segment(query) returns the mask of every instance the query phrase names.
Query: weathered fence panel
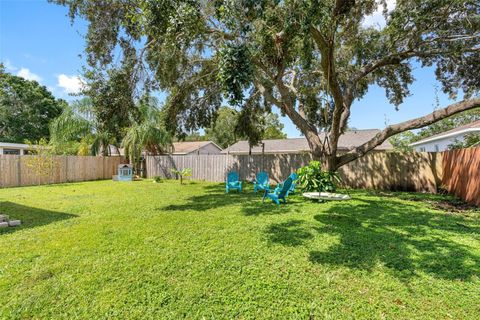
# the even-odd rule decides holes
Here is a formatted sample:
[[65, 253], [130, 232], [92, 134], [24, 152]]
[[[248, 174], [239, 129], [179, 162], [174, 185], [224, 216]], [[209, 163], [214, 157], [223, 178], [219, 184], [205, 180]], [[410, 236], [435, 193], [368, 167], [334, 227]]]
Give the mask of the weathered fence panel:
[[480, 206], [480, 148], [470, 148], [448, 151], [443, 153], [443, 175], [442, 184], [446, 187], [448, 191], [467, 201]]
[[29, 159], [38, 156], [30, 155], [21, 156], [15, 155], [0, 155], [0, 187], [9, 187], [24, 186], [40, 184], [50, 184], [81, 181], [105, 179], [109, 179], [116, 173], [118, 165], [123, 162], [123, 158], [119, 157], [104, 157], [82, 156], [54, 156], [50, 158], [52, 162], [52, 169], [49, 175], [43, 176], [37, 174], [35, 170], [28, 165]]
[[[342, 167], [339, 171], [344, 187], [365, 188], [393, 190], [402, 190], [435, 192], [441, 180], [441, 157], [434, 153], [423, 153], [401, 154], [390, 152], [374, 152]], [[238, 171], [242, 180], [253, 180], [257, 172], [266, 171], [273, 183], [283, 181], [290, 173], [307, 164], [312, 158], [309, 153], [301, 154], [233, 155], [191, 155], [149, 156], [146, 160], [147, 177], [159, 176], [165, 178], [174, 178], [171, 169], [192, 168], [192, 179], [219, 182], [225, 181], [226, 173], [232, 170]]]
[[440, 185], [442, 176], [441, 155], [437, 153], [407, 153], [385, 152], [370, 153], [340, 168], [339, 173], [342, 179], [342, 184], [347, 187], [389, 190], [426, 192], [435, 193]]

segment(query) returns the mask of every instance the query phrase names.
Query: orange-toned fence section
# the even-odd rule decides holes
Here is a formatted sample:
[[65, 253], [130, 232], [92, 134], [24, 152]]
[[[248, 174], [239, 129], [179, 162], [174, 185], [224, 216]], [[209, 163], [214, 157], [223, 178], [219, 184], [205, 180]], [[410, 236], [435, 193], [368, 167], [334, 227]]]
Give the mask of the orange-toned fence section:
[[443, 174], [442, 183], [450, 193], [452, 193], [468, 202], [470, 202], [480, 206], [480, 148], [470, 148], [448, 151], [443, 153], [443, 159], [442, 163], [443, 169]]

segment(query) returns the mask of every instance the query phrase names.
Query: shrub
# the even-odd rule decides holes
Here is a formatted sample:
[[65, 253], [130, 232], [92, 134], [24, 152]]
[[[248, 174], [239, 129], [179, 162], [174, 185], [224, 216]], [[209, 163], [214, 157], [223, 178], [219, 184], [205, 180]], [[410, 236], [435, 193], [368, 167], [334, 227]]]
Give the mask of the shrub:
[[183, 184], [183, 178], [186, 177], [191, 176], [192, 172], [192, 169], [190, 168], [185, 168], [181, 170], [173, 169], [172, 168], [172, 172], [180, 177], [180, 184]]
[[323, 171], [321, 167], [321, 163], [318, 161], [311, 161], [308, 165], [301, 168], [297, 170], [298, 176], [298, 184], [302, 189], [304, 191], [310, 192], [314, 191], [323, 192], [335, 192], [336, 188], [336, 182], [340, 181], [337, 174], [335, 172]]
[[154, 176], [153, 178], [153, 182], [155, 183], [159, 183], [163, 182], [162, 177], [158, 176]]

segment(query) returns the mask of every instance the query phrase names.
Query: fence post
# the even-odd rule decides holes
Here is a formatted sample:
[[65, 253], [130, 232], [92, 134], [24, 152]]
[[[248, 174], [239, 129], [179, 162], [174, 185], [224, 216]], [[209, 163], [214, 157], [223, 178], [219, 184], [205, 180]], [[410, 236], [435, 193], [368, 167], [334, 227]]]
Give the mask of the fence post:
[[17, 185], [20, 186], [21, 184], [21, 160], [20, 156], [15, 155], [17, 170]]

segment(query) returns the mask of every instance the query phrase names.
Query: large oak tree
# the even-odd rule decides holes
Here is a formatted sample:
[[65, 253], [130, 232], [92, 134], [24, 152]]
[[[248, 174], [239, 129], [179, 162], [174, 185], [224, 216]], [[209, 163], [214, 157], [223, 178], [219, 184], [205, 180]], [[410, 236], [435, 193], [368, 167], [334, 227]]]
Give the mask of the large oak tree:
[[36, 81], [27, 80], [23, 78], [6, 72], [2, 64], [0, 64], [0, 142], [23, 143], [27, 140], [35, 142], [40, 140], [49, 138], [49, 122], [59, 115], [67, 105], [65, 101], [61, 99], [56, 99], [46, 87], [41, 85]]
[[[86, 51], [90, 68], [97, 69], [108, 68], [119, 49], [136, 55], [127, 62], [137, 65], [132, 79], [138, 87], [168, 92], [166, 125], [178, 132], [209, 126], [224, 98], [242, 109], [241, 124], [253, 144], [260, 138], [254, 135], [255, 120], [274, 105], [290, 118], [307, 139], [312, 153], [317, 158], [325, 158], [329, 169], [333, 170], [365, 154], [393, 135], [411, 129], [420, 128], [462, 111], [479, 107], [478, 91], [480, 87], [480, 4], [478, 0], [398, 0], [395, 9], [384, 13], [386, 24], [384, 28], [364, 26], [365, 17], [376, 11], [379, 3], [386, 8], [385, 1], [361, 0], [275, 0], [224, 0], [206, 1], [182, 0], [109, 0], [97, 1], [75, 0], [55, 0], [54, 2], [69, 6], [71, 17], [81, 16], [89, 21]], [[384, 88], [389, 101], [398, 107], [409, 93], [409, 86], [414, 80], [412, 73], [412, 63], [425, 67], [434, 66], [443, 91], [454, 97], [460, 89], [463, 100], [423, 117], [386, 127], [371, 140], [343, 154], [337, 152], [339, 136], [346, 130], [353, 101], [363, 98], [372, 84]]]

